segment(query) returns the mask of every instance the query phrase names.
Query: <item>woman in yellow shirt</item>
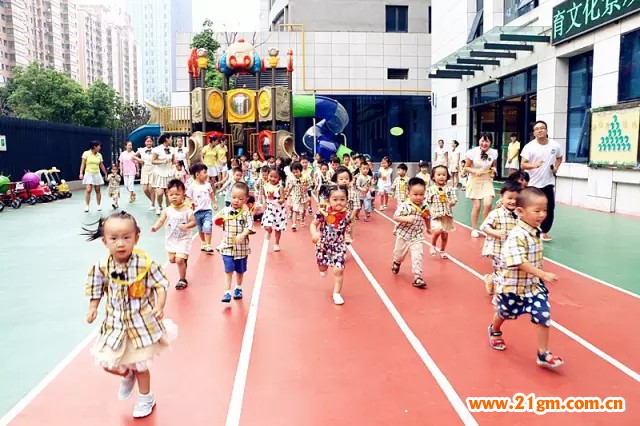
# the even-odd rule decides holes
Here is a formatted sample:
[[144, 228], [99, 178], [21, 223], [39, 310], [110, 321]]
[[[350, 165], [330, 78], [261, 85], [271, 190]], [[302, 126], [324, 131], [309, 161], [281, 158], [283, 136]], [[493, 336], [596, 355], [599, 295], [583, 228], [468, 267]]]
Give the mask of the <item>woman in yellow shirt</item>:
[[103, 158], [100, 153], [101, 147], [101, 142], [97, 141], [92, 141], [89, 145], [89, 150], [85, 151], [82, 155], [79, 177], [86, 186], [85, 199], [85, 212], [89, 211], [92, 189], [94, 189], [96, 194], [97, 210], [101, 212], [101, 186], [105, 184], [102, 175], [106, 176], [107, 172], [103, 162]]
[[508, 171], [509, 175], [519, 170], [519, 161], [520, 143], [517, 139], [518, 137], [517, 133], [511, 133], [510, 138], [511, 140], [508, 146], [507, 157], [507, 161], [505, 167]]

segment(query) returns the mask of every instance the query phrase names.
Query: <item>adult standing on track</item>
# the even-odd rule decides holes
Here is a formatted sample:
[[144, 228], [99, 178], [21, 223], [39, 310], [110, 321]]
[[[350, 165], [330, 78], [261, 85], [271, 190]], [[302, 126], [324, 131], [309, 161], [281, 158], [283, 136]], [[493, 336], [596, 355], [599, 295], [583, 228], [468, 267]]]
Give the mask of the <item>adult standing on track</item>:
[[438, 147], [435, 152], [435, 159], [433, 163], [433, 167], [440, 165], [442, 165], [448, 168], [449, 160], [449, 156], [447, 151], [444, 147], [444, 140], [440, 139], [438, 142]]
[[103, 158], [100, 153], [101, 147], [101, 142], [97, 141], [93, 141], [89, 143], [89, 149], [82, 154], [81, 164], [79, 177], [86, 186], [85, 199], [85, 212], [89, 212], [92, 188], [96, 194], [97, 210], [101, 212], [101, 187], [104, 183], [103, 175], [106, 176], [108, 174], [104, 165]]
[[563, 160], [563, 153], [562, 148], [559, 143], [548, 138], [548, 128], [546, 122], [542, 121], [537, 121], [534, 125], [533, 129], [535, 138], [524, 147], [521, 154], [522, 160], [521, 165], [522, 169], [528, 172], [530, 176], [530, 180], [529, 185], [540, 189], [545, 193], [548, 201], [546, 219], [542, 222], [541, 227], [542, 232], [541, 239], [544, 241], [551, 241], [552, 237], [548, 233], [552, 226], [554, 218], [555, 200], [555, 190], [554, 192], [556, 174]]
[[142, 185], [144, 193], [150, 201], [150, 206], [149, 210], [155, 210], [155, 195], [151, 183], [151, 178], [154, 167], [152, 162], [153, 158], [153, 140], [150, 136], [145, 139], [145, 148], [139, 148], [137, 152], [138, 162], [142, 165], [140, 175], [140, 184]]
[[135, 177], [138, 173], [138, 160], [132, 149], [133, 147], [132, 142], [127, 141], [125, 145], [125, 151], [121, 152], [119, 157], [120, 171], [124, 178], [124, 186], [130, 195], [129, 202], [134, 202], [136, 197], [134, 182], [135, 184]]
[[491, 208], [495, 190], [493, 184], [493, 178], [496, 170], [495, 168], [498, 155], [497, 150], [491, 148], [492, 140], [491, 134], [487, 132], [483, 132], [480, 137], [478, 146], [467, 151], [465, 161], [465, 168], [470, 177], [466, 192], [466, 197], [472, 200], [473, 205], [471, 218], [472, 226], [471, 236], [474, 238], [479, 238], [478, 225], [478, 220], [480, 209], [480, 203], [482, 200], [483, 208], [482, 222], [486, 219]]
[[163, 199], [168, 207], [169, 202], [166, 198], [166, 190], [172, 173], [171, 169], [174, 159], [173, 152], [173, 148], [170, 146], [172, 142], [172, 136], [166, 133], [159, 136], [159, 145], [153, 149], [153, 154], [152, 161], [154, 168], [151, 178], [151, 185], [155, 191], [156, 199], [156, 214], [160, 215], [162, 212]]

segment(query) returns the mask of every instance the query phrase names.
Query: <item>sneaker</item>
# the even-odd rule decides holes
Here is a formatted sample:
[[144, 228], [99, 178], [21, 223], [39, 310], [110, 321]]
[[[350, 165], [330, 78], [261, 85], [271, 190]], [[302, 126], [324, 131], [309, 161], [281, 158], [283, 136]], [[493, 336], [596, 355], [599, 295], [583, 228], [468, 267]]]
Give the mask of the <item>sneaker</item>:
[[243, 298], [243, 293], [242, 288], [235, 288], [233, 294], [233, 298], [234, 300], [238, 300]]
[[154, 205], [150, 205], [149, 210], [150, 211], [151, 211], [155, 210], [155, 206]]
[[544, 242], [549, 242], [553, 240], [553, 239], [549, 234], [545, 233], [541, 235], [541, 240]]
[[156, 214], [157, 215], [161, 215], [162, 211], [162, 208], [158, 206], [158, 208], [157, 206], [155, 210]]
[[209, 254], [213, 254], [215, 251], [211, 246], [207, 244], [202, 250], [203, 251]]
[[280, 250], [280, 246], [278, 244], [274, 244], [273, 251], [275, 252], [279, 252]]
[[125, 400], [129, 398], [133, 392], [134, 386], [136, 382], [136, 376], [133, 370], [129, 370], [129, 374], [121, 379], [118, 396], [120, 400]]
[[134, 407], [133, 414], [133, 418], [143, 418], [148, 416], [152, 413], [153, 409], [156, 403], [153, 393], [149, 393], [148, 395], [140, 395]]
[[472, 238], [479, 238], [480, 234], [479, 234], [478, 230], [474, 230], [476, 229], [472, 230], [471, 235]]
[[98, 212], [101, 212], [102, 211], [102, 207], [100, 206], [98, 206], [97, 209]]
[[495, 287], [493, 278], [493, 274], [485, 274], [484, 278], [485, 288], [486, 292], [490, 295], [493, 295], [495, 291]]
[[333, 300], [334, 304], [339, 305], [340, 305], [344, 304], [344, 300], [340, 293], [333, 293]]
[[224, 294], [222, 299], [220, 300], [224, 303], [230, 303], [232, 298], [231, 294], [227, 292], [227, 293]]
[[321, 277], [326, 277], [327, 275], [327, 271], [320, 271], [319, 273]]
[[114, 203], [112, 203], [112, 208], [115, 209], [117, 208], [117, 205]]
[[90, 206], [86, 205], [84, 211], [85, 212], [89, 212], [89, 207]]

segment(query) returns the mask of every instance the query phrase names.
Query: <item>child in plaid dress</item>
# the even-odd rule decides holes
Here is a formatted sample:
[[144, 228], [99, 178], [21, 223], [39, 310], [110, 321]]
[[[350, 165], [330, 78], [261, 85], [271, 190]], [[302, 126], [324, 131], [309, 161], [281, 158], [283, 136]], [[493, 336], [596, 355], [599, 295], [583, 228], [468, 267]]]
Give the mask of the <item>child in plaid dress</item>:
[[550, 307], [548, 300], [548, 290], [544, 283], [555, 283], [559, 280], [556, 275], [542, 269], [544, 256], [539, 227], [547, 215], [547, 198], [540, 189], [529, 187], [521, 190], [516, 201], [516, 211], [520, 219], [507, 238], [502, 249], [502, 258], [505, 266], [500, 272], [493, 303], [496, 311], [492, 324], [488, 327], [490, 345], [493, 349], [503, 351], [507, 348], [500, 329], [505, 320], [515, 319], [524, 314], [529, 314], [536, 329], [538, 349], [536, 363], [541, 366], [553, 368], [561, 366], [564, 362], [560, 357], [554, 356], [548, 348], [549, 332], [551, 324]]
[[101, 239], [110, 253], [107, 258], [96, 263], [89, 271], [85, 291], [91, 302], [86, 319], [88, 323], [93, 323], [97, 317], [100, 301], [104, 296], [106, 314], [97, 340], [92, 350], [96, 363], [107, 372], [122, 377], [119, 390], [119, 399], [124, 400], [130, 397], [137, 381], [140, 394], [133, 410], [133, 418], [141, 418], [150, 415], [156, 403], [150, 388], [150, 366], [153, 358], [168, 348], [168, 343], [177, 336], [177, 326], [169, 320], [163, 320], [166, 299], [169, 282], [162, 268], [144, 252], [135, 248], [140, 232], [137, 222], [129, 213], [117, 212], [98, 221], [96, 230], [84, 229], [89, 241]]
[[[432, 170], [432, 179], [434, 183], [426, 192], [426, 201], [430, 208], [432, 239], [432, 246], [430, 252], [431, 256], [435, 256], [439, 253], [441, 258], [446, 259], [448, 256], [445, 251], [448, 240], [448, 232], [455, 230], [452, 208], [457, 203], [457, 199], [455, 189], [451, 188], [446, 185], [450, 177], [449, 172], [445, 165], [435, 166]], [[441, 245], [439, 250], [437, 244], [439, 238], [441, 238]]]
[[326, 276], [328, 268], [332, 268], [334, 276], [333, 301], [337, 306], [345, 303], [341, 294], [343, 283], [343, 275], [345, 264], [346, 254], [345, 235], [349, 221], [349, 214], [347, 208], [348, 188], [343, 186], [332, 185], [327, 188], [328, 207], [321, 207], [318, 212], [310, 227], [312, 242], [316, 244], [316, 259], [321, 276]]
[[115, 163], [111, 167], [111, 173], [107, 176], [108, 188], [108, 195], [112, 201], [112, 206], [115, 210], [119, 207], [120, 189], [120, 185], [122, 178], [118, 172], [118, 167]]
[[408, 197], [408, 190], [406, 174], [409, 168], [402, 162], [397, 168], [398, 176], [394, 180], [391, 187], [398, 204], [404, 202]]
[[308, 177], [302, 175], [303, 166], [297, 162], [292, 164], [290, 169], [292, 174], [288, 182], [287, 193], [287, 197], [290, 197], [293, 213], [292, 220], [293, 218], [292, 230], [296, 231], [298, 218], [301, 220], [301, 226], [305, 227], [305, 218], [308, 205], [310, 201], [309, 193], [308, 192], [312, 184], [310, 176]]
[[427, 285], [422, 276], [423, 252], [423, 246], [424, 232], [426, 229], [426, 221], [429, 214], [428, 205], [424, 203], [425, 197], [425, 182], [419, 178], [411, 178], [408, 182], [408, 199], [399, 204], [395, 211], [394, 218], [398, 223], [395, 228], [394, 233], [396, 240], [393, 255], [392, 273], [399, 274], [400, 266], [409, 251], [411, 255], [412, 271], [414, 275], [413, 286], [420, 288], [426, 288]]
[[222, 227], [224, 234], [221, 242], [217, 249], [222, 255], [226, 277], [225, 291], [222, 300], [225, 304], [232, 300], [231, 289], [233, 275], [234, 271], [236, 275], [236, 285], [233, 292], [233, 299], [238, 300], [243, 298], [242, 286], [244, 273], [247, 269], [248, 257], [250, 253], [249, 236], [255, 233], [252, 214], [245, 207], [249, 194], [249, 188], [247, 184], [237, 180], [230, 189], [230, 205], [221, 210], [213, 221], [218, 225]]
[[486, 274], [484, 278], [485, 284], [485, 289], [489, 295], [493, 295], [496, 277], [501, 265], [501, 251], [504, 243], [509, 233], [517, 223], [518, 218], [515, 212], [517, 196], [521, 189], [520, 184], [512, 181], [506, 181], [502, 186], [500, 192], [500, 198], [501, 206], [491, 211], [481, 226], [481, 230], [487, 234], [482, 251], [482, 255], [492, 259], [494, 270], [494, 274]]

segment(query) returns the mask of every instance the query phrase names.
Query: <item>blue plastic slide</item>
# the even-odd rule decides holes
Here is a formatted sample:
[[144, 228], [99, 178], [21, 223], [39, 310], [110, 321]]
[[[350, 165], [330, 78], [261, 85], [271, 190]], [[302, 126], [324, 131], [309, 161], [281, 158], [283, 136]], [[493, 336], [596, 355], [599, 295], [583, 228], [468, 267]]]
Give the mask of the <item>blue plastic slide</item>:
[[345, 129], [349, 121], [348, 113], [344, 107], [338, 102], [333, 99], [324, 96], [310, 95], [295, 95], [293, 99], [293, 105], [294, 117], [313, 117], [321, 119], [316, 125], [309, 128], [305, 133], [302, 139], [305, 146], [309, 151], [314, 152], [314, 140], [316, 143], [316, 150], [323, 158], [328, 159], [335, 154], [343, 141], [335, 141], [334, 138]]
[[129, 134], [128, 140], [132, 142], [134, 146], [141, 146], [143, 143], [145, 138], [149, 136], [153, 137], [157, 137], [161, 135], [161, 129], [159, 124], [148, 124], [139, 127]]

